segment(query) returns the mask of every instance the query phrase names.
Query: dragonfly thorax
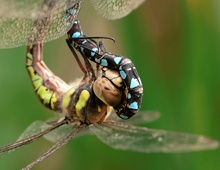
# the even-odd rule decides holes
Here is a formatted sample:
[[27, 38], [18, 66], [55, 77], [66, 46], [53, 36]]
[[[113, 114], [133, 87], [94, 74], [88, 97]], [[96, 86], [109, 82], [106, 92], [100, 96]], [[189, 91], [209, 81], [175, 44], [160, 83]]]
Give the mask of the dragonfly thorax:
[[92, 89], [92, 83], [90, 84], [83, 84], [78, 86], [78, 88], [73, 87], [65, 93], [61, 100], [63, 101], [61, 103], [62, 111], [65, 115], [66, 118], [72, 122], [79, 121], [79, 122], [87, 124], [100, 123], [104, 120], [107, 113], [108, 112], [107, 105], [104, 103], [98, 98], [97, 98]]

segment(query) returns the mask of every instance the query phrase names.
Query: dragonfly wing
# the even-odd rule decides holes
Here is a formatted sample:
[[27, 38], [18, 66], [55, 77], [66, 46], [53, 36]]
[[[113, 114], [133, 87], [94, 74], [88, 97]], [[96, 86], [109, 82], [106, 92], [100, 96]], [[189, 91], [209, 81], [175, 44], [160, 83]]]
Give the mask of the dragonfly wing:
[[[37, 121], [33, 122], [30, 126], [29, 125], [26, 129], [20, 136], [17, 140], [17, 141], [25, 139], [31, 136], [39, 133], [44, 131], [49, 128], [53, 127], [53, 125], [46, 122], [56, 122], [55, 119], [51, 119], [45, 122], [43, 121]], [[45, 139], [53, 143], [55, 143], [66, 136], [66, 135], [70, 133], [74, 128], [71, 124], [63, 124], [63, 125], [58, 127], [47, 133], [43, 136]], [[77, 137], [86, 134], [91, 134], [91, 132], [88, 128], [84, 128], [80, 134], [81, 135], [77, 135]]]
[[75, 128], [71, 128], [73, 129], [68, 133], [70, 134], [67, 134], [56, 143], [48, 150], [41, 155], [41, 156], [31, 163], [21, 170], [28, 170], [32, 168], [34, 166], [50, 156], [51, 155], [63, 146], [65, 145], [79, 133], [82, 129], [86, 127], [86, 126], [87, 125], [83, 124]]
[[67, 124], [64, 125], [52, 131], [47, 134], [44, 135], [44, 138], [49, 141], [55, 143], [68, 134], [72, 131], [73, 127], [71, 125]]
[[95, 126], [91, 126], [91, 129], [100, 140], [106, 144], [116, 149], [127, 150], [131, 150], [141, 152], [186, 152], [203, 150], [210, 149], [215, 149], [219, 147], [219, 142], [215, 140], [202, 136], [176, 132], [162, 130], [150, 129], [131, 125], [127, 125], [122, 123], [114, 122], [105, 122], [101, 124], [96, 124]]
[[[0, 48], [11, 48], [23, 45], [34, 44], [41, 42], [47, 42], [59, 38], [69, 30], [78, 14], [80, 7], [81, 1], [77, 0], [70, 1], [58, 0], [26, 0], [22, 1], [12, 0], [0, 0], [0, 40]], [[73, 8], [67, 12], [65, 10]]]
[[145, 1], [146, 0], [111, 0], [113, 1], [105, 0], [91, 0], [95, 8], [98, 12], [100, 14], [109, 19], [118, 19], [123, 17], [127, 15]]
[[154, 121], [160, 117], [160, 113], [156, 111], [142, 111], [140, 112], [136, 115], [128, 120], [122, 120], [120, 121], [123, 122], [127, 121], [126, 122], [126, 123], [133, 124], [138, 124], [149, 123], [153, 121]]
[[[37, 17], [44, 17], [49, 13], [45, 13], [45, 10], [43, 10], [49, 7], [49, 6], [56, 5], [53, 7], [55, 7], [53, 12], [54, 14], [58, 13], [62, 10], [64, 10], [68, 9], [70, 2], [67, 2], [70, 0], [21, 0], [0, 0], [0, 5], [1, 3], [0, 10], [0, 17], [9, 18], [28, 18], [33, 19]], [[70, 3], [75, 3], [76, 0], [74, 0]]]
[[[17, 149], [23, 146], [32, 142], [46, 134], [63, 125], [66, 124], [66, 121], [64, 120], [60, 122], [58, 122], [50, 126], [45, 127], [46, 124], [44, 122], [38, 121], [35, 122], [31, 124], [19, 138], [16, 142], [0, 147], [0, 156], [16, 150]], [[43, 128], [44, 127], [46, 128]]]
[[157, 111], [141, 111], [136, 114], [136, 115], [131, 118], [127, 120], [124, 120], [118, 117], [114, 110], [115, 109], [111, 109], [108, 118], [107, 116], [107, 120], [112, 120], [118, 122], [123, 122], [131, 124], [139, 124], [148, 123], [154, 121], [160, 117], [160, 113]]
[[[69, 124], [65, 124], [65, 125], [58, 127], [60, 128], [55, 129], [52, 131], [44, 135], [44, 138], [49, 141], [53, 143], [55, 143], [66, 136], [68, 134], [70, 134], [73, 129], [73, 126]], [[91, 134], [91, 132], [88, 128], [84, 128], [84, 130], [83, 128], [79, 135], [78, 135], [74, 138], [79, 137], [86, 134]]]
[[52, 126], [43, 121], [34, 121], [33, 123], [28, 126], [25, 130], [19, 137], [17, 140], [18, 141], [25, 139], [31, 136], [39, 133], [51, 127]]

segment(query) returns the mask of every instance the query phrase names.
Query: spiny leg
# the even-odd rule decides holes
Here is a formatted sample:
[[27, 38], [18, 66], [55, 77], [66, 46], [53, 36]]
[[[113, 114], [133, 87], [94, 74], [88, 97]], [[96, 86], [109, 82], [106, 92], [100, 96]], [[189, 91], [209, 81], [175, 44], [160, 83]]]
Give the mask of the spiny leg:
[[53, 74], [53, 72], [47, 67], [43, 61], [43, 43], [37, 43], [39, 44], [29, 46], [27, 47], [26, 60], [26, 67], [32, 82], [34, 89], [40, 100], [45, 106], [52, 110], [60, 111], [58, 97], [63, 93], [69, 88], [67, 84], [61, 79]]
[[94, 70], [87, 58], [82, 55], [82, 56], [84, 60], [85, 67], [84, 67], [75, 51], [71, 44], [70, 40], [68, 39], [66, 39], [67, 44], [76, 60], [81, 70], [83, 71], [84, 75], [83, 80], [84, 80], [89, 77], [91, 76], [90, 81], [91, 82], [95, 80], [96, 78]]
[[66, 42], [68, 46], [70, 49], [70, 50], [75, 58], [80, 68], [84, 74], [85, 75], [87, 75], [88, 74], [86, 69], [84, 67], [79, 58], [74, 49], [71, 45], [71, 41], [70, 43], [69, 39], [66, 39]]

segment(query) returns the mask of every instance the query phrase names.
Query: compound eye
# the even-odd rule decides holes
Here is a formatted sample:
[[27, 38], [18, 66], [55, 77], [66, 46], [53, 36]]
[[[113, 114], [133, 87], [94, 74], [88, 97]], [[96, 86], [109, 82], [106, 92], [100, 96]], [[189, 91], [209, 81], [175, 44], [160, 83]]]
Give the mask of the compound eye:
[[120, 90], [115, 87], [107, 78], [103, 77], [99, 78], [94, 82], [94, 84], [93, 89], [96, 96], [102, 101], [106, 104], [114, 107], [120, 104], [122, 98], [122, 94]]

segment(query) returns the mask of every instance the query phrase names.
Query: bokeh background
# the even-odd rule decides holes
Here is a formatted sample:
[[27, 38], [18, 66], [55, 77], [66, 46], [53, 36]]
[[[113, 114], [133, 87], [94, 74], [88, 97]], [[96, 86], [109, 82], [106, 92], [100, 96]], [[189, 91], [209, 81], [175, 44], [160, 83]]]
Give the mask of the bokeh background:
[[[127, 56], [133, 60], [144, 84], [144, 96], [142, 110], [156, 110], [161, 112], [161, 118], [154, 122], [144, 125], [147, 127], [205, 135], [220, 140], [220, 89], [220, 11], [220, 0], [186, 0], [182, 1], [170, 0], [148, 0], [139, 8], [123, 19], [110, 21], [98, 15], [89, 1], [84, 3], [79, 17], [85, 34], [92, 36], [107, 36], [116, 38], [116, 43], [105, 41], [106, 49], [116, 54]], [[63, 169], [68, 170], [72, 169], [77, 170], [109, 170], [132, 169], [143, 170], [147, 169], [154, 170], [205, 170], [209, 169], [216, 170], [220, 169], [220, 149], [211, 151], [205, 151], [190, 153], [167, 154], [161, 153], [152, 153], [146, 154], [127, 151], [114, 150], [102, 143], [94, 136], [85, 136], [73, 140], [49, 158], [34, 168], [34, 170], [50, 169], [57, 170]], [[55, 115], [41, 105], [34, 92], [25, 67], [25, 55], [26, 47], [18, 47], [20, 48], [0, 50], [0, 87], [1, 91], [0, 104], [0, 146], [14, 141], [30, 123], [36, 120], [45, 120]], [[65, 36], [57, 40], [47, 43], [44, 51], [45, 61], [54, 73], [69, 82], [75, 78], [80, 72], [65, 42]], [[44, 139], [40, 139], [32, 144], [8, 155], [0, 158], [0, 169], [16, 170], [31, 162], [52, 145]]]

